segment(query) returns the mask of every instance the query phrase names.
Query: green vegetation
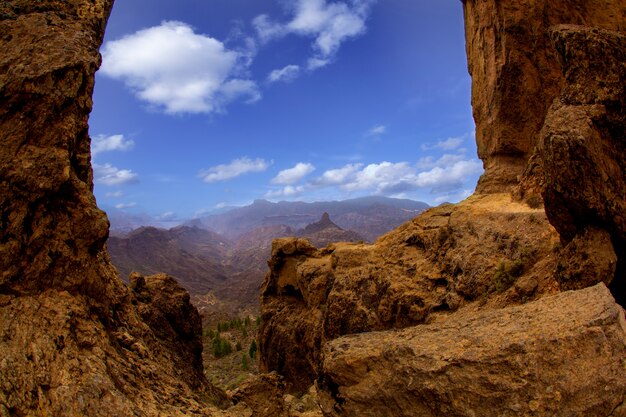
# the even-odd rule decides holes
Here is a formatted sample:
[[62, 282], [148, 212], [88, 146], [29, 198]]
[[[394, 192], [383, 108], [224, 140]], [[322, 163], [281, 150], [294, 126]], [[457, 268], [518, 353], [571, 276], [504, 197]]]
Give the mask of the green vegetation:
[[248, 359], [246, 354], [243, 354], [242, 357], [242, 370], [247, 371], [249, 370], [249, 366]]
[[250, 345], [249, 350], [249, 356], [254, 359], [256, 355], [257, 349], [257, 345], [256, 340], [253, 340]]
[[220, 358], [229, 355], [232, 351], [232, 346], [229, 341], [221, 338], [219, 334], [213, 339], [212, 346], [212, 352], [216, 358]]
[[522, 259], [517, 259], [511, 262], [505, 261], [501, 261], [496, 270], [493, 279], [496, 291], [502, 292], [509, 288], [514, 283], [517, 278], [523, 274], [525, 266]]

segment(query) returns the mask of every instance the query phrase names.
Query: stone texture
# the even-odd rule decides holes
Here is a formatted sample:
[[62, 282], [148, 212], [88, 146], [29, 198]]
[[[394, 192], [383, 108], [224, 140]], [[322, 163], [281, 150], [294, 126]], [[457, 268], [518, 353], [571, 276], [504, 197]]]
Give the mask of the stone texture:
[[226, 403], [226, 395], [208, 384], [196, 362], [198, 330], [197, 313], [189, 304], [187, 295], [168, 279], [147, 279], [143, 288], [133, 293], [121, 282], [104, 249], [109, 224], [104, 213], [98, 209], [92, 192], [93, 182], [87, 121], [91, 109], [94, 74], [100, 63], [99, 49], [112, 0], [53, 0], [33, 1], [0, 1], [0, 185], [0, 415], [33, 416], [101, 416], [220, 415], [213, 403]]
[[[425, 322], [469, 303], [496, 306], [519, 302], [553, 291], [557, 285], [551, 277], [555, 259], [552, 249], [558, 238], [542, 211], [512, 201], [508, 194], [474, 196], [457, 206], [449, 205], [431, 209], [412, 221], [383, 237], [374, 245], [341, 243], [319, 250], [303, 239], [287, 238], [274, 240], [268, 273], [261, 292], [262, 326], [260, 330], [260, 369], [267, 371], [276, 371], [285, 376], [289, 389], [303, 393], [317, 377], [323, 344], [345, 334], [405, 327]], [[498, 275], [501, 264], [504, 271]]]
[[585, 290], [566, 292], [517, 307], [481, 312], [458, 312], [436, 323], [398, 331], [374, 332], [343, 337], [330, 342], [324, 347], [323, 376], [320, 395], [325, 416], [385, 417], [390, 416], [523, 416], [623, 416], [626, 387], [626, 323], [623, 309], [616, 303], [603, 283]]
[[[541, 184], [548, 218], [559, 232], [567, 249], [563, 263], [575, 264], [604, 263], [602, 272], [594, 267], [596, 274], [579, 275], [577, 287], [601, 281], [610, 284], [616, 298], [623, 304], [626, 299], [626, 141], [626, 35], [617, 32], [577, 26], [563, 25], [552, 29], [552, 39], [561, 64], [565, 80], [560, 96], [554, 101], [547, 114], [535, 155], [542, 171]], [[572, 287], [573, 274], [563, 274], [567, 287]], [[604, 233], [604, 238], [591, 238], [590, 234]], [[617, 262], [608, 267], [609, 258], [616, 256]]]
[[559, 24], [577, 24], [616, 30], [626, 30], [626, 6], [623, 1], [601, 0], [548, 1], [540, 0], [521, 1], [510, 0], [464, 0], [466, 42], [469, 70], [472, 80], [472, 101], [479, 157], [483, 160], [485, 171], [478, 184], [477, 191], [482, 193], [505, 191], [515, 184], [526, 167], [551, 104], [560, 92], [563, 79], [556, 52], [551, 46], [550, 27]]

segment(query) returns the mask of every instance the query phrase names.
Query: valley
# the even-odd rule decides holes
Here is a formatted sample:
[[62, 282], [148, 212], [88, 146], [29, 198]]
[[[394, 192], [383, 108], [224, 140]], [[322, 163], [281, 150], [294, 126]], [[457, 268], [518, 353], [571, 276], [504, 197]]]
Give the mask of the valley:
[[[175, 278], [192, 295], [192, 301], [198, 308], [207, 323], [247, 315], [257, 316], [259, 312], [259, 291], [267, 270], [273, 239], [293, 236], [305, 238], [320, 249], [334, 242], [357, 242], [372, 241], [420, 213], [429, 206], [420, 202], [379, 197], [335, 202], [299, 203], [256, 201], [251, 205], [208, 217], [196, 219], [170, 229], [142, 226], [127, 232], [120, 231], [128, 224], [112, 225], [112, 233], [107, 242], [109, 255], [124, 280], [134, 271], [147, 275], [164, 272]], [[341, 225], [335, 224], [335, 215]]]

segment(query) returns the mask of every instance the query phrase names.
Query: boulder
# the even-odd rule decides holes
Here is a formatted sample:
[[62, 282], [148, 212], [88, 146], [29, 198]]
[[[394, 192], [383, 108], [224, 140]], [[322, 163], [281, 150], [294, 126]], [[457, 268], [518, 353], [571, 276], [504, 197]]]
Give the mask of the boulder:
[[623, 310], [614, 300], [603, 283], [583, 290], [565, 292], [520, 306], [489, 311], [467, 312], [459, 311], [435, 323], [397, 331], [373, 332], [339, 338], [325, 344], [320, 398], [325, 415], [365, 417], [489, 416], [625, 416], [624, 396], [626, 392], [626, 323]]

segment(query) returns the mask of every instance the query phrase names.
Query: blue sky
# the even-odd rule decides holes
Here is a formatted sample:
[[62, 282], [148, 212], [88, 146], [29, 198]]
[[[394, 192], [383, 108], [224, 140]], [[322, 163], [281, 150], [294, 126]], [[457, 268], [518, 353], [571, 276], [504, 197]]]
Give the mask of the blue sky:
[[470, 101], [470, 83], [465, 55], [461, 2], [457, 0], [178, 0], [119, 0], [115, 3], [102, 49], [103, 66], [97, 74], [93, 110], [90, 120], [96, 198], [103, 209], [145, 213], [163, 217], [191, 217], [225, 206], [246, 205], [255, 199], [316, 201], [378, 195], [417, 199], [431, 204], [462, 199], [472, 191], [483, 168], [476, 156]]

